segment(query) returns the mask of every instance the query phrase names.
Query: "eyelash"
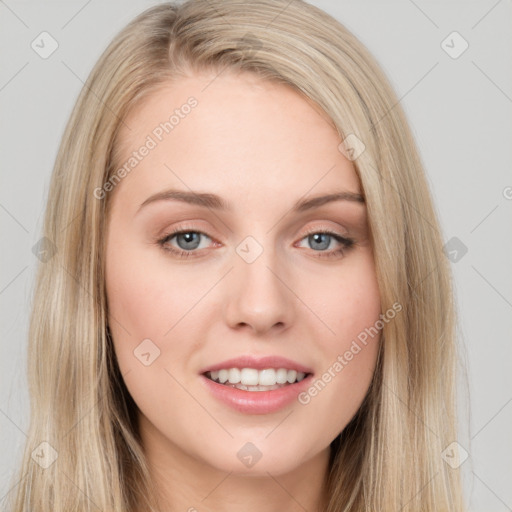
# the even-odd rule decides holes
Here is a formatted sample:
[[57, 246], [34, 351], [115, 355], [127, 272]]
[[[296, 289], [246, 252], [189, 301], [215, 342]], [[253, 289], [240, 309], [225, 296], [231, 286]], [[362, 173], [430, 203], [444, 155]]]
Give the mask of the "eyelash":
[[[301, 241], [308, 236], [315, 234], [321, 234], [328, 235], [335, 239], [338, 243], [343, 244], [341, 248], [329, 252], [319, 251], [313, 251], [315, 252], [319, 252], [319, 258], [332, 258], [340, 256], [346, 251], [352, 248], [355, 244], [355, 240], [353, 239], [342, 236], [337, 233], [326, 230], [309, 230], [301, 239]], [[179, 257], [187, 258], [193, 256], [193, 253], [197, 250], [186, 251], [172, 247], [166, 246], [166, 243], [176, 236], [181, 234], [192, 233], [203, 235], [211, 239], [206, 233], [190, 228], [178, 228], [165, 235], [156, 242], [162, 247], [162, 249]]]

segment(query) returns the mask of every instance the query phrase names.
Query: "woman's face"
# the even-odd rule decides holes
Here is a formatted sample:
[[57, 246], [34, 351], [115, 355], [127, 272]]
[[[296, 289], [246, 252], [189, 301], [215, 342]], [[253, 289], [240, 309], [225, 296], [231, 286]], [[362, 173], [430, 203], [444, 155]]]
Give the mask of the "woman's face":
[[[361, 335], [379, 319], [380, 303], [364, 202], [358, 200], [361, 189], [352, 163], [338, 149], [341, 139], [324, 114], [288, 86], [264, 82], [250, 74], [222, 73], [218, 76], [205, 74], [182, 79], [154, 93], [129, 115], [120, 134], [117, 180], [104, 187], [112, 196], [107, 235], [106, 276], [110, 327], [118, 361], [127, 387], [139, 409], [139, 426], [146, 449], [162, 467], [174, 460], [223, 471], [259, 475], [288, 473], [310, 461], [327, 460], [329, 445], [357, 412], [372, 379], [378, 350], [378, 335], [361, 344]], [[235, 389], [236, 381], [250, 389]]]

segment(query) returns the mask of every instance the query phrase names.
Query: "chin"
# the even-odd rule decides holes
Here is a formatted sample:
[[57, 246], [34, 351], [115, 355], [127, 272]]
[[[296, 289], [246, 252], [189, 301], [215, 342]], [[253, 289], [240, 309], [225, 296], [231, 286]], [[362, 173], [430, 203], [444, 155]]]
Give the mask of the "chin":
[[282, 443], [275, 444], [262, 436], [261, 441], [253, 437], [253, 441], [246, 440], [252, 436], [245, 436], [245, 440], [241, 442], [239, 440], [231, 442], [229, 446], [225, 446], [220, 452], [212, 453], [205, 462], [222, 471], [240, 475], [258, 477], [268, 477], [269, 473], [274, 476], [291, 472], [302, 466], [307, 458], [306, 454], [297, 453], [297, 447], [301, 444], [290, 441], [287, 446], [290, 450], [283, 450]]

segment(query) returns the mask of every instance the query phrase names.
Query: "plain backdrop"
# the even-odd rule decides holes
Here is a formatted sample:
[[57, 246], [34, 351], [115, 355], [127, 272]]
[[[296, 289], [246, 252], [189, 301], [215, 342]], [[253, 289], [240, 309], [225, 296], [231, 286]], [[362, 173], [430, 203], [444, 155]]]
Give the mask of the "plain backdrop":
[[[497, 512], [512, 510], [512, 374], [511, 370], [512, 292], [512, 238], [510, 234], [512, 203], [511, 147], [512, 143], [512, 6], [510, 0], [452, 1], [401, 0], [385, 1], [311, 1], [338, 19], [362, 41], [378, 60], [393, 85], [411, 124], [433, 193], [455, 279], [457, 305], [460, 317], [460, 341], [468, 371], [469, 395], [461, 397], [461, 445], [469, 456], [462, 466], [470, 511]], [[64, 127], [78, 94], [92, 66], [119, 29], [140, 12], [157, 2], [139, 0], [102, 2], [98, 0], [50, 1], [0, 0], [0, 45], [1, 165], [0, 214], [1, 231], [0, 296], [0, 502], [12, 490], [10, 477], [20, 457], [29, 417], [29, 402], [25, 374], [27, 331], [36, 258], [31, 249], [41, 237], [42, 216], [52, 168]], [[461, 391], [466, 394], [465, 382], [460, 382]], [[51, 50], [58, 45], [51, 55], [40, 55]]]

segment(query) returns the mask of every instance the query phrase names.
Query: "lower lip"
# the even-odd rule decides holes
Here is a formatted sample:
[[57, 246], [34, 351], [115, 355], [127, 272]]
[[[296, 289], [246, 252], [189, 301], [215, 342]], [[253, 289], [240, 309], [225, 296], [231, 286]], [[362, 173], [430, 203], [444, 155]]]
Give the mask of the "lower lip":
[[307, 389], [312, 381], [313, 375], [311, 374], [299, 382], [287, 385], [279, 389], [267, 391], [248, 391], [242, 390], [221, 384], [213, 381], [204, 375], [201, 375], [202, 380], [209, 391], [220, 401], [228, 405], [239, 412], [249, 414], [267, 414], [279, 411], [294, 401], [300, 393]]

